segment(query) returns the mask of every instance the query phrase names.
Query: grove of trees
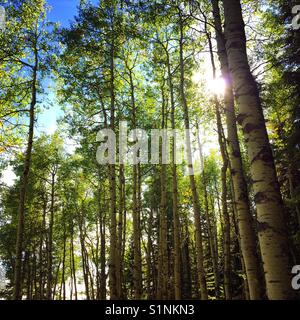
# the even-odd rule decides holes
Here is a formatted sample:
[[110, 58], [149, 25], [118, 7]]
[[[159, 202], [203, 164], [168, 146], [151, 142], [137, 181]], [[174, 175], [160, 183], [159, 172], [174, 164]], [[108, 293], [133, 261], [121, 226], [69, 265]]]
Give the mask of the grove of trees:
[[[292, 8], [297, 1], [281, 0], [210, 0], [170, 1], [124, 0], [79, 1], [76, 15], [67, 27], [48, 20], [50, 7], [45, 0], [10, 0], [0, 2], [6, 13], [5, 29], [0, 32], [0, 176], [10, 167], [17, 178], [10, 184], [2, 177], [0, 187], [0, 297], [4, 299], [52, 300], [185, 299], [208, 299], [283, 300], [299, 298], [299, 293], [291, 285], [292, 267], [300, 263], [300, 94], [299, 63], [300, 31], [292, 28]], [[111, 156], [118, 161], [101, 164], [97, 161], [98, 131], [109, 128], [118, 136], [121, 124], [126, 122], [129, 130], [141, 128], [151, 136], [151, 130], [178, 129], [185, 132], [186, 162], [177, 164], [175, 139], [170, 139], [169, 163], [164, 162], [163, 143], [158, 151], [157, 162], [127, 164], [119, 153], [125, 141], [117, 141], [116, 154]], [[49, 134], [39, 128], [39, 120], [45, 109], [61, 111], [56, 131]], [[132, 147], [139, 139], [134, 133], [127, 143]], [[137, 148], [134, 159], [140, 159], [142, 151]]]

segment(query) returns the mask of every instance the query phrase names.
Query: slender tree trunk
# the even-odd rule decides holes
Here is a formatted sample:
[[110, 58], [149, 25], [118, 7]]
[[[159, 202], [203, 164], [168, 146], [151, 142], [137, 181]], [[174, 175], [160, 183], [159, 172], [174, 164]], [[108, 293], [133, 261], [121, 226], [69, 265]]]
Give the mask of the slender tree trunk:
[[85, 292], [87, 301], [88, 300], [90, 300], [90, 294], [89, 277], [88, 256], [87, 258], [85, 243], [85, 237], [83, 216], [84, 212], [84, 208], [82, 208], [80, 212], [78, 209], [78, 218], [79, 234], [81, 250], [82, 268], [84, 282], [85, 286]]
[[55, 300], [56, 293], [56, 289], [58, 282], [59, 271], [62, 261], [60, 260], [57, 266], [54, 279], [53, 288], [51, 299], [51, 300]]
[[[181, 277], [180, 273], [181, 271], [180, 238], [180, 224], [178, 212], [178, 187], [177, 178], [176, 155], [176, 146], [175, 139], [173, 136], [172, 147], [172, 184], [173, 218], [173, 226], [174, 248], [174, 290], [176, 300], [181, 300]], [[171, 109], [171, 119], [172, 129], [175, 130], [175, 106], [174, 89], [171, 70], [169, 53], [167, 49], [165, 49], [167, 58], [168, 78], [169, 89], [170, 93]]]
[[90, 287], [89, 285], [90, 291], [90, 298], [91, 300], [95, 300], [95, 296], [94, 283], [94, 276], [91, 270], [90, 265], [89, 258], [87, 250], [85, 252], [86, 255], [87, 267], [88, 280], [89, 278], [90, 282]]
[[182, 279], [182, 299], [191, 299], [192, 297], [192, 292], [191, 271], [190, 257], [189, 242], [190, 244], [188, 225], [187, 226], [187, 221], [185, 221], [185, 232], [183, 232], [184, 236], [183, 235], [182, 252], [181, 254], [182, 258], [182, 275], [181, 273]]
[[224, 240], [224, 281], [225, 295], [227, 300], [228, 300], [232, 299], [231, 276], [231, 252], [230, 248], [231, 244], [230, 227], [230, 219], [227, 206], [227, 196], [226, 175], [227, 167], [228, 166], [224, 165], [221, 170], [222, 171], [221, 176], [222, 174], [222, 210], [224, 222], [225, 229]]
[[[211, 212], [212, 212], [211, 217], [212, 230], [213, 236], [213, 240], [215, 252], [216, 261], [217, 265], [217, 272], [218, 270], [219, 249], [219, 242], [218, 237], [217, 220], [216, 216], [215, 207], [214, 209], [215, 204], [212, 199], [212, 194], [209, 196], [208, 192], [205, 193], [207, 193], [207, 197], [208, 207], [210, 202]], [[221, 229], [222, 231], [222, 226]]]
[[101, 274], [100, 275], [100, 299], [102, 300], [106, 300], [106, 279], [105, 264], [106, 266], [105, 259], [105, 244], [106, 242], [103, 234], [102, 233], [101, 240], [100, 259]]
[[[75, 296], [75, 300], [79, 299], [78, 298], [77, 293], [77, 288], [76, 271], [75, 261], [74, 244], [74, 225], [72, 220], [71, 225], [71, 231], [70, 248], [71, 266], [71, 274], [73, 275], [72, 279], [73, 277], [73, 283], [72, 282], [71, 283], [73, 288], [73, 284], [74, 284]], [[72, 298], [72, 293], [71, 296]]]
[[118, 294], [122, 299], [123, 297], [123, 255], [122, 253], [124, 249], [123, 246], [123, 231], [124, 225], [125, 203], [125, 183], [124, 168], [124, 164], [120, 164], [119, 173], [119, 207], [118, 228], [118, 248], [119, 256], [118, 254], [119, 262], [118, 260], [119, 266], [119, 270], [120, 277], [118, 287]]
[[40, 234], [39, 253], [39, 298], [40, 300], [44, 299], [44, 264], [43, 266], [44, 258], [43, 247], [44, 241], [44, 237], [46, 226], [46, 219], [47, 203], [47, 199], [45, 195], [47, 193], [44, 191], [43, 199], [43, 203], [42, 224]]
[[205, 273], [203, 262], [203, 254], [202, 233], [201, 218], [199, 198], [197, 191], [192, 161], [191, 140], [189, 129], [190, 129], [189, 114], [186, 98], [184, 86], [185, 82], [184, 69], [183, 44], [184, 39], [182, 14], [181, 9], [177, 9], [179, 10], [179, 16], [180, 20], [179, 24], [180, 30], [180, 40], [179, 44], [180, 56], [180, 93], [184, 114], [184, 118], [186, 133], [186, 144], [188, 161], [189, 173], [190, 185], [192, 192], [194, 215], [196, 243], [197, 266], [198, 278], [200, 286], [201, 298], [203, 300], [207, 300], [208, 298], [206, 282]]
[[250, 294], [248, 282], [245, 265], [244, 259], [241, 250], [241, 243], [240, 236], [238, 230], [237, 221], [236, 223], [237, 211], [236, 206], [233, 199], [233, 219], [232, 217], [234, 227], [238, 242], [238, 250], [239, 252], [242, 269], [242, 274], [244, 275], [243, 279], [244, 285], [244, 292], [245, 298], [246, 300], [250, 300]]
[[[134, 298], [137, 300], [141, 298], [142, 290], [142, 279], [141, 256], [141, 245], [140, 216], [139, 193], [139, 164], [133, 164], [133, 207], [132, 211], [133, 223], [134, 253], [133, 278], [133, 282]], [[137, 119], [134, 87], [133, 74], [132, 68], [127, 66], [129, 78], [130, 90], [131, 101], [132, 113], [132, 124], [134, 130], [137, 124]], [[134, 158], [135, 162], [138, 159]]]
[[230, 231], [230, 219], [228, 211], [227, 202], [227, 177], [228, 161], [225, 150], [225, 143], [222, 137], [222, 129], [221, 116], [219, 110], [219, 105], [216, 100], [216, 102], [217, 125], [218, 129], [219, 143], [221, 151], [222, 160], [223, 164], [221, 170], [222, 192], [222, 213], [224, 221], [224, 280], [225, 296], [228, 301], [232, 298], [231, 293], [231, 259], [230, 246], [231, 242]]
[[56, 168], [54, 168], [54, 170], [51, 175], [51, 193], [50, 216], [49, 229], [48, 242], [47, 263], [47, 299], [51, 301], [52, 295], [52, 282], [53, 278], [52, 269], [52, 262], [53, 256], [52, 258], [53, 252], [52, 253], [53, 241], [53, 235], [54, 215], [54, 204], [55, 188], [55, 184]]
[[234, 187], [234, 200], [236, 204], [237, 214], [237, 219], [239, 230], [242, 254], [245, 264], [246, 273], [249, 284], [249, 290], [251, 299], [260, 299], [262, 296], [262, 291], [260, 277], [259, 261], [256, 246], [256, 239], [254, 231], [252, 218], [249, 203], [247, 185], [245, 180], [238, 137], [235, 112], [234, 107], [234, 99], [232, 90], [231, 79], [229, 73], [228, 59], [225, 44], [225, 39], [222, 27], [219, 6], [219, 0], [213, 0], [212, 3], [213, 7], [214, 23], [216, 31], [216, 35], [218, 51], [218, 55], [221, 65], [222, 76], [226, 82], [226, 87], [224, 99], [225, 103], [225, 111], [229, 148], [229, 154], [231, 170], [231, 175]]
[[106, 245], [105, 230], [105, 213], [101, 212], [100, 215], [100, 242], [100, 291], [100, 299], [102, 300], [106, 300], [106, 270], [105, 272], [106, 264], [106, 256], [105, 249]]
[[[168, 249], [167, 245], [168, 241], [167, 211], [167, 165], [163, 163], [164, 153], [166, 151], [161, 148], [160, 153], [161, 167], [160, 178], [161, 198], [160, 202], [159, 219], [159, 245], [158, 268], [158, 279], [157, 298], [165, 300], [168, 298]], [[162, 87], [162, 129], [164, 129], [166, 124], [165, 121], [165, 99], [164, 90]]]
[[289, 252], [288, 241], [284, 219], [284, 210], [272, 152], [269, 141], [257, 85], [251, 73], [248, 61], [246, 46], [246, 39], [240, 1], [238, 0], [223, 0], [225, 21], [226, 51], [227, 51], [229, 67], [233, 80], [233, 85], [239, 109], [238, 121], [242, 125], [248, 154], [257, 210], [257, 226], [264, 270], [266, 279], [267, 295], [269, 299], [288, 299], [292, 297], [292, 290], [290, 284], [290, 274], [291, 268], [289, 258]]
[[153, 270], [153, 251], [154, 253], [153, 246], [153, 242], [152, 237], [153, 239], [153, 209], [151, 209], [149, 213], [148, 224], [147, 231], [148, 229], [147, 236], [147, 256], [146, 260], [147, 264], [147, 296], [148, 300], [150, 300], [154, 298], [154, 292], [156, 279], [155, 278], [155, 273]]
[[[220, 148], [222, 161], [221, 175], [222, 189], [222, 214], [224, 221], [224, 280], [225, 296], [227, 300], [231, 300], [231, 265], [230, 242], [230, 219], [227, 206], [227, 178], [228, 160], [226, 152], [226, 143], [224, 140], [223, 133], [222, 118], [221, 120], [220, 105], [217, 95], [214, 95], [214, 102], [216, 116], [218, 137], [218, 140]], [[211, 39], [211, 37], [207, 29], [207, 24], [205, 21], [205, 30], [208, 42], [211, 62], [213, 73], [213, 78], [216, 79], [216, 70]]]
[[35, 109], [37, 101], [37, 86], [38, 58], [38, 51], [35, 45], [34, 52], [34, 63], [32, 79], [31, 96], [31, 100], [29, 114], [29, 127], [27, 145], [25, 156], [22, 178], [21, 177], [20, 197], [18, 211], [17, 239], [16, 242], [16, 258], [15, 262], [14, 275], [14, 285], [13, 300], [22, 300], [22, 257], [24, 236], [25, 218], [25, 213], [26, 195], [31, 164], [31, 158], [33, 141], [34, 131], [35, 113]]
[[[218, 267], [218, 255], [217, 251], [215, 238], [214, 225], [212, 227], [211, 219], [209, 211], [209, 207], [206, 182], [204, 182], [204, 197], [205, 207], [205, 211], [207, 223], [208, 232], [210, 248], [212, 263], [214, 276], [215, 286], [215, 293], [216, 299], [220, 299], [220, 279]], [[204, 171], [203, 174], [205, 175]], [[206, 177], [204, 180], [205, 181]]]
[[[124, 210], [123, 221], [123, 225], [122, 244], [122, 250], [121, 254], [122, 268], [124, 268], [123, 264], [124, 264], [126, 244], [126, 238], [127, 230], [126, 232], [127, 218], [127, 213], [125, 197], [126, 195], [125, 190], [125, 181], [124, 183], [124, 200], [123, 198], [124, 204]], [[126, 299], [127, 295], [126, 288], [124, 281], [124, 277], [123, 279], [122, 290], [123, 299]], [[125, 177], [124, 178], [125, 180]]]
[[29, 300], [30, 300], [30, 291], [31, 273], [30, 259], [30, 255], [31, 255], [29, 251], [28, 250], [25, 254], [24, 265], [24, 279], [26, 279], [26, 299]]
[[37, 274], [37, 261], [36, 250], [36, 246], [34, 250], [33, 265], [33, 286], [32, 286], [34, 291], [34, 295], [32, 292], [32, 296], [34, 300], [37, 300], [38, 296], [38, 291]]
[[100, 255], [99, 257], [100, 251], [100, 242], [101, 240], [99, 227], [100, 215], [101, 190], [99, 188], [98, 193], [98, 201], [99, 205], [98, 210], [98, 214], [96, 220], [96, 247], [95, 258], [96, 278], [96, 299], [99, 300], [101, 299], [100, 286]]
[[66, 243], [67, 239], [66, 232], [65, 219], [63, 216], [63, 250], [62, 267], [62, 275], [60, 293], [60, 298], [59, 298], [60, 300], [62, 295], [62, 299], [65, 300], [66, 298], [66, 293], [65, 276], [65, 269], [66, 251]]
[[[117, 276], [117, 232], [116, 209], [116, 177], [115, 164], [109, 164], [108, 168], [109, 172], [110, 203], [110, 239], [109, 262], [109, 279], [110, 299], [113, 300], [119, 299], [117, 287], [117, 280], [119, 277], [119, 273]], [[112, 32], [112, 37], [110, 45], [110, 110], [110, 129], [114, 131], [115, 129], [115, 69], [115, 47], [114, 36]], [[112, 23], [112, 29], [113, 27], [113, 21]]]
[[204, 195], [205, 214], [207, 222], [208, 233], [210, 249], [213, 269], [215, 285], [215, 295], [217, 299], [220, 297], [220, 279], [218, 269], [218, 258], [215, 240], [214, 235], [214, 231], [211, 225], [211, 221], [209, 211], [209, 207], [207, 189], [207, 178], [205, 170], [205, 166], [204, 159], [202, 151], [202, 147], [199, 134], [199, 125], [197, 122], [197, 127], [198, 135], [197, 133], [198, 146], [201, 164], [202, 164], [202, 180]]
[[[231, 189], [232, 209], [233, 215], [232, 219], [236, 236], [237, 236], [238, 244], [238, 250], [240, 254], [240, 258], [242, 269], [243, 278], [244, 286], [244, 292], [245, 298], [246, 300], [250, 300], [250, 295], [249, 286], [248, 282], [246, 269], [244, 259], [244, 257], [241, 250], [241, 241], [240, 232], [238, 231], [237, 218], [237, 204], [234, 197], [235, 194], [233, 180], [231, 179], [230, 183]], [[229, 160], [229, 170], [232, 171], [231, 167], [231, 163]], [[226, 153], [228, 154], [228, 152], [226, 149]], [[263, 287], [263, 285], [260, 286]]]

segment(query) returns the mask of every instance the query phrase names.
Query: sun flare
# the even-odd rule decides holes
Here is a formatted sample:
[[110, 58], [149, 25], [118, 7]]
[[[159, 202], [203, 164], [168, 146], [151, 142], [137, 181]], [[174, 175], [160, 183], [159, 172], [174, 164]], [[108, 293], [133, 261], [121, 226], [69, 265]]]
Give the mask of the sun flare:
[[214, 95], [223, 96], [225, 91], [226, 86], [226, 82], [225, 81], [222, 77], [214, 78], [213, 78], [205, 73], [197, 72], [195, 72], [192, 76], [192, 81], [196, 84], [200, 84], [201, 82], [204, 86], [205, 90], [207, 90], [210, 94]]
[[207, 81], [207, 86], [210, 93], [215, 94], [219, 96], [225, 95], [224, 94], [226, 86], [225, 80], [223, 78], [219, 77], [220, 78], [211, 79]]

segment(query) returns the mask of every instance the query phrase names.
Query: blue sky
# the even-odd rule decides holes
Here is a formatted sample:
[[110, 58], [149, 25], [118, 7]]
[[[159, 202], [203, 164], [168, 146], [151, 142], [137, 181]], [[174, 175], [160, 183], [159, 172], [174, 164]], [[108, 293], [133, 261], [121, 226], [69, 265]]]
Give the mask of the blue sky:
[[[61, 26], [68, 27], [73, 19], [77, 12], [77, 7], [81, 0], [47, 0], [48, 5], [51, 6], [51, 10], [48, 14], [48, 19], [53, 22], [60, 22]], [[48, 100], [51, 100], [52, 106], [38, 115], [38, 121], [37, 132], [39, 133], [43, 131], [50, 134], [54, 132], [57, 126], [56, 125], [58, 118], [62, 116], [63, 113], [60, 107], [57, 103], [55, 99], [55, 95], [50, 88], [50, 93], [48, 90]], [[96, 4], [98, 3], [98, 0], [90, 0], [91, 3]]]
[[80, 1], [78, 0], [48, 0], [47, 3], [52, 7], [51, 11], [48, 15], [49, 20], [53, 21], [54, 22], [60, 22], [63, 26], [68, 26], [69, 22], [73, 18], [76, 13], [76, 8]]
[[[52, 8], [49, 14], [48, 15], [49, 20], [55, 22], [59, 22], [64, 26], [68, 26], [70, 21], [73, 20], [74, 15], [76, 15], [77, 9], [78, 4], [79, 6], [80, 0], [46, 0], [47, 2]], [[97, 0], [90, 0], [88, 1], [96, 5], [99, 1]]]
[[[77, 6], [81, 0], [48, 0], [47, 3], [52, 7], [50, 13], [48, 13], [48, 19], [53, 22], [59, 22], [63, 26], [67, 27], [73, 19], [76, 14]], [[55, 95], [49, 87], [47, 99], [51, 101], [52, 106], [47, 109], [43, 110], [38, 116], [38, 120], [37, 131], [38, 133], [42, 132], [53, 133], [57, 127], [57, 119], [63, 115], [62, 111], [60, 107], [56, 102]]]

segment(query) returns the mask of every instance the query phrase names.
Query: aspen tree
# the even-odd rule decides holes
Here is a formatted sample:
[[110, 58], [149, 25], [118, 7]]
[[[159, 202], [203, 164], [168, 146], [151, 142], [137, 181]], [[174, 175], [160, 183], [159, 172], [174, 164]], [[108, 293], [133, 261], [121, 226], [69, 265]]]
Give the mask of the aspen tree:
[[180, 93], [181, 101], [183, 109], [184, 116], [184, 120], [186, 132], [186, 143], [188, 163], [190, 186], [192, 193], [194, 215], [196, 244], [197, 269], [199, 285], [200, 285], [201, 299], [206, 301], [208, 298], [207, 289], [205, 273], [203, 262], [203, 252], [202, 235], [201, 214], [199, 198], [196, 185], [195, 177], [193, 172], [194, 170], [192, 162], [191, 139], [189, 131], [190, 127], [189, 113], [185, 91], [185, 77], [184, 58], [183, 54], [184, 38], [184, 23], [181, 9], [178, 7], [179, 15], [179, 25], [180, 33], [179, 48], [180, 70]]
[[225, 37], [222, 28], [219, 6], [219, 0], [212, 0], [214, 23], [217, 43], [218, 55], [221, 66], [222, 77], [226, 82], [226, 86], [224, 96], [226, 124], [227, 124], [227, 136], [229, 147], [229, 157], [231, 169], [231, 176], [234, 188], [234, 199], [237, 211], [237, 221], [241, 244], [241, 249], [245, 265], [246, 275], [248, 283], [250, 296], [251, 299], [260, 299], [262, 294], [260, 278], [259, 261], [256, 246], [256, 239], [254, 231], [252, 218], [249, 203], [247, 185], [245, 179], [238, 137], [233, 93], [231, 80], [229, 72], [228, 59], [225, 44]]
[[285, 226], [284, 217], [284, 210], [272, 152], [269, 141], [264, 118], [258, 87], [251, 73], [248, 60], [246, 46], [246, 38], [241, 8], [241, 4], [239, 0], [223, 0], [225, 21], [225, 26], [226, 48], [228, 59], [229, 69], [232, 76], [233, 86], [239, 109], [238, 120], [243, 129], [249, 160], [254, 193], [254, 198], [257, 210], [257, 227], [264, 271], [266, 280], [267, 293], [268, 299], [289, 299], [292, 295], [290, 283], [290, 269], [288, 242]]

